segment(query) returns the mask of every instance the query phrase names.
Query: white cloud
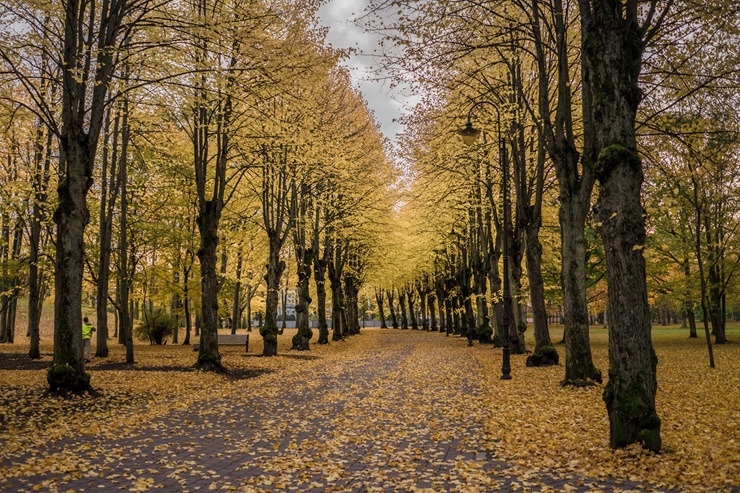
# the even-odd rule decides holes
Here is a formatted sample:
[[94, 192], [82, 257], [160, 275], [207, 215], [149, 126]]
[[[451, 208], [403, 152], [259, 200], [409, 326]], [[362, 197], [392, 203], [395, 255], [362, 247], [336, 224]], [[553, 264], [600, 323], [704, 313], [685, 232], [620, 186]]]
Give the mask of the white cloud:
[[419, 99], [405, 96], [398, 90], [390, 90], [390, 84], [382, 79], [383, 74], [378, 73], [372, 54], [377, 51], [380, 39], [377, 35], [368, 33], [353, 23], [353, 19], [363, 14], [367, 0], [333, 0], [320, 7], [319, 16], [323, 24], [329, 28], [326, 42], [336, 48], [352, 48], [357, 50], [346, 63], [353, 79], [374, 112], [384, 134], [395, 144], [397, 134], [403, 130], [401, 125], [396, 121], [410, 107]]

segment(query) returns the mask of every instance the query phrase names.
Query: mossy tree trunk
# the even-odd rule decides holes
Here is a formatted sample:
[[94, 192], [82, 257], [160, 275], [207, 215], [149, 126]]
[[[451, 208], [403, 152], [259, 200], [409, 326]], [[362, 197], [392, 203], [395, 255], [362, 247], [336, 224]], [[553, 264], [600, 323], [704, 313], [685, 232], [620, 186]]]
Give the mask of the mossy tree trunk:
[[594, 210], [605, 250], [608, 289], [609, 335], [609, 380], [603, 394], [610, 420], [610, 444], [614, 449], [639, 441], [647, 448], [656, 451], [661, 447], [660, 422], [655, 406], [657, 387], [656, 373], [657, 359], [651, 341], [651, 328], [643, 250], [645, 243], [645, 212], [641, 203], [642, 163], [637, 151], [635, 120], [641, 94], [638, 84], [646, 36], [650, 36], [658, 26], [651, 26], [648, 18], [642, 27], [638, 21], [638, 0], [579, 0], [581, 19], [584, 93], [584, 145], [586, 152], [598, 156], [593, 166], [599, 183], [599, 195]]

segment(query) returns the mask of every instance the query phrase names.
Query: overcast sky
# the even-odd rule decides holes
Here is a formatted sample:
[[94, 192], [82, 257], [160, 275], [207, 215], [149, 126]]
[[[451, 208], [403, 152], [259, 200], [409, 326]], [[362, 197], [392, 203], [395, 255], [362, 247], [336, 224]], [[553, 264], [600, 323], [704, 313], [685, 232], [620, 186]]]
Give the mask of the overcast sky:
[[378, 38], [365, 32], [351, 22], [353, 18], [363, 13], [367, 0], [331, 0], [320, 9], [319, 14], [322, 21], [330, 29], [326, 41], [336, 48], [357, 48], [357, 52], [347, 63], [356, 86], [359, 87], [380, 125], [385, 136], [395, 143], [396, 134], [402, 130], [402, 126], [394, 121], [402, 115], [405, 108], [410, 108], [416, 102], [416, 98], [401, 94], [398, 90], [391, 93], [389, 89], [389, 82], [376, 81], [378, 74], [371, 69], [375, 64], [371, 54], [378, 47]]

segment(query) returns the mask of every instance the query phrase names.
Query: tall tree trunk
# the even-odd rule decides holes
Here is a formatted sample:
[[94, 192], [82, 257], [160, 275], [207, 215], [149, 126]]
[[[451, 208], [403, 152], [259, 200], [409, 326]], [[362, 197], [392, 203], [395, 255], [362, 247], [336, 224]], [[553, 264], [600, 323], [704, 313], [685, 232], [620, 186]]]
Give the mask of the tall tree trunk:
[[[109, 150], [107, 145], [103, 152], [101, 175], [101, 197], [99, 222], [100, 236], [100, 248], [97, 278], [96, 305], [96, 357], [107, 357], [109, 352], [107, 341], [109, 333], [107, 313], [109, 290], [110, 264], [113, 216], [117, 195], [120, 187], [118, 170], [120, 166], [126, 166], [127, 156], [125, 152], [128, 144], [123, 142], [119, 158], [118, 139], [128, 139], [128, 113], [117, 111], [115, 116], [112, 140], [112, 155], [110, 159], [110, 177], [108, 181], [108, 156]], [[110, 121], [110, 110], [106, 116], [105, 129], [105, 136], [108, 132]], [[120, 134], [121, 128], [125, 129], [125, 135]]]
[[642, 164], [638, 154], [635, 133], [635, 117], [641, 94], [638, 84], [644, 47], [643, 30], [638, 23], [638, 0], [579, 0], [581, 19], [584, 95], [584, 146], [588, 155], [597, 157], [593, 164], [600, 185], [598, 199], [594, 209], [605, 250], [610, 322], [609, 327], [609, 379], [603, 394], [610, 420], [610, 444], [614, 449], [639, 441], [647, 448], [656, 451], [661, 448], [660, 421], [655, 408], [657, 359], [651, 341], [651, 331], [643, 250], [645, 243], [644, 209], [641, 204]]
[[381, 324], [380, 328], [387, 328], [384, 309], [384, 290], [381, 288], [375, 288], [375, 297], [378, 308], [380, 320], [381, 320]]
[[192, 328], [192, 323], [190, 309], [189, 282], [191, 267], [192, 267], [193, 257], [192, 250], [188, 250], [186, 253], [186, 265], [183, 266], [183, 303], [185, 322], [185, 337], [183, 341], [183, 345], [190, 345], [191, 343], [190, 339]]
[[236, 281], [234, 289], [233, 308], [232, 310], [231, 333], [236, 335], [236, 329], [240, 326], [241, 314], [241, 308], [242, 304], [241, 299], [241, 280], [243, 264], [243, 257], [241, 247], [237, 254]]
[[121, 199], [119, 223], [119, 280], [120, 306], [119, 337], [126, 350], [126, 363], [134, 364], [132, 304], [130, 297], [133, 283], [134, 267], [134, 256], [130, 254], [128, 240], [128, 208], [129, 200], [127, 191], [128, 181], [128, 166], [120, 166], [118, 170], [119, 175]]
[[527, 366], [546, 366], [557, 365], [559, 361], [559, 356], [551, 341], [547, 321], [544, 285], [541, 268], [542, 246], [539, 240], [539, 226], [535, 222], [531, 222], [527, 232], [527, 240], [526, 257], [530, 291], [530, 300], [533, 312], [535, 347], [534, 351], [527, 359]]
[[358, 291], [356, 279], [351, 275], [345, 275], [345, 287], [346, 305], [347, 327], [348, 335], [355, 335], [360, 333], [358, 302]]
[[342, 327], [343, 318], [342, 317], [342, 295], [341, 282], [330, 276], [330, 286], [332, 294], [332, 340], [335, 341], [343, 340], [343, 335], [344, 331]]
[[427, 331], [429, 330], [429, 321], [427, 315], [427, 296], [428, 288], [426, 288], [426, 281], [417, 281], [416, 288], [419, 299], [421, 326], [422, 330]]
[[568, 20], [561, 0], [554, 0], [552, 18], [556, 21], [553, 30], [556, 37], [557, 63], [557, 101], [554, 124], [550, 104], [550, 71], [546, 64], [545, 51], [540, 29], [540, 0], [533, 0], [533, 31], [537, 55], [539, 90], [538, 107], [543, 126], [548, 152], [555, 166], [558, 179], [560, 208], [559, 219], [561, 230], [561, 284], [563, 292], [563, 306], [564, 340], [566, 348], [565, 377], [561, 384], [581, 386], [601, 381], [601, 372], [594, 366], [591, 353], [586, 292], [586, 252], [585, 223], [590, 207], [590, 200], [595, 178], [591, 164], [595, 156], [584, 156], [585, 162], [581, 163], [580, 156], [576, 148], [576, 139], [573, 127], [573, 113], [567, 32]]
[[28, 309], [28, 331], [30, 339], [29, 359], [40, 359], [40, 325], [43, 303], [46, 293], [46, 274], [39, 264], [40, 258], [39, 252], [46, 240], [42, 241], [42, 234], [48, 239], [48, 233], [44, 224], [45, 210], [48, 206], [48, 191], [50, 175], [52, 144], [53, 134], [47, 129], [44, 143], [44, 128], [39, 121], [36, 136], [34, 159], [34, 174], [32, 183], [34, 194], [29, 243], [29, 286]]
[[436, 297], [437, 311], [439, 319], [439, 332], [446, 332], [447, 330], [445, 311], [444, 306], [446, 295], [444, 291], [444, 280], [440, 277], [435, 283], [435, 291]]
[[81, 303], [84, 245], [84, 231], [89, 219], [89, 211], [86, 204], [87, 195], [93, 181], [93, 170], [111, 81], [116, 65], [115, 55], [123, 34], [132, 32], [120, 28], [136, 3], [122, 1], [113, 8], [94, 9], [94, 4], [71, 1], [64, 4], [64, 37], [62, 53], [62, 77], [61, 130], [59, 138], [60, 181], [57, 188], [58, 205], [53, 217], [57, 227], [57, 241], [55, 275], [54, 357], [47, 378], [51, 392], [80, 391], [91, 390], [89, 374], [85, 373], [81, 334], [82, 314]]
[[297, 185], [289, 169], [290, 151], [288, 146], [278, 145], [270, 149], [265, 146], [262, 151], [263, 159], [261, 193], [263, 220], [269, 241], [267, 272], [265, 276], [267, 293], [264, 324], [259, 328], [263, 339], [263, 356], [277, 356], [278, 342], [277, 311], [280, 282], [286, 264], [280, 259], [280, 252], [295, 222], [297, 209]]
[[264, 323], [260, 329], [260, 333], [263, 338], [263, 356], [273, 356], [277, 355], [278, 334], [277, 313], [280, 282], [286, 264], [280, 258], [281, 242], [276, 238], [270, 238], [267, 271], [265, 278], [267, 289], [265, 316]]
[[415, 309], [414, 304], [415, 300], [413, 284], [409, 284], [406, 290], [408, 305], [409, 318], [412, 330], [418, 330], [419, 328]]
[[729, 342], [726, 336], [725, 325], [724, 295], [723, 282], [721, 271], [723, 260], [717, 231], [715, 229], [714, 234], [710, 231], [711, 223], [708, 213], [705, 219], [705, 224], [709, 257], [708, 262], [708, 287], [707, 291], [708, 297], [707, 309], [712, 329], [712, 333], [715, 337], [715, 344], [724, 344]]
[[434, 332], [438, 331], [438, 324], [437, 319], [436, 308], [437, 302], [436, 295], [433, 289], [428, 292], [427, 297], [427, 304], [429, 311], [430, 322], [429, 326], [429, 330]]
[[445, 298], [444, 303], [445, 319], [446, 331], [445, 333], [447, 338], [451, 334], [456, 330], [454, 324], [454, 310], [452, 301], [452, 297], [453, 296], [449, 295]]
[[197, 255], [200, 263], [201, 279], [201, 299], [202, 327], [197, 361], [196, 365], [200, 370], [223, 372], [227, 371], [222, 365], [218, 345], [218, 329], [219, 325], [218, 312], [218, 295], [221, 285], [217, 268], [218, 227], [222, 205], [210, 201], [206, 201], [197, 219], [201, 240]]
[[[40, 258], [39, 253], [48, 240], [50, 233], [45, 223], [49, 203], [48, 199], [53, 138], [53, 133], [44, 124], [43, 120], [39, 119], [37, 123], [36, 134], [34, 145], [33, 174], [32, 182], [33, 192], [33, 201], [29, 243], [29, 272], [28, 321], [28, 335], [30, 339], [29, 354], [29, 359], [40, 359], [40, 323], [44, 298], [47, 293], [46, 274], [39, 264]], [[49, 94], [51, 102], [56, 99], [58, 80], [53, 83], [42, 82], [40, 93], [44, 95]], [[41, 50], [40, 64], [42, 72], [50, 70], [48, 50]], [[49, 15], [45, 15], [43, 20], [46, 33], [51, 20]], [[49, 42], [45, 36], [44, 43]]]
[[294, 242], [296, 253], [298, 282], [297, 287], [296, 322], [297, 331], [292, 340], [292, 349], [309, 350], [309, 340], [313, 337], [313, 332], [310, 327], [309, 318], [309, 306], [312, 300], [310, 296], [310, 288], [311, 268], [313, 263], [315, 252], [312, 247], [299, 246], [299, 241], [305, 243], [306, 241], [305, 237], [298, 239], [299, 233], [294, 233]]
[[321, 260], [317, 257], [314, 262], [314, 276], [316, 289], [317, 303], [317, 311], [319, 335], [318, 344], [329, 344], [329, 328], [326, 316], [326, 310], [327, 306], [326, 301], [327, 296], [326, 289], [326, 278], [327, 260], [322, 256]]
[[398, 319], [395, 311], [394, 304], [395, 304], [394, 297], [395, 299], [394, 292], [394, 287], [386, 291], [386, 295], [388, 302], [392, 325], [391, 325], [393, 329], [398, 329], [399, 327]]
[[343, 250], [340, 239], [332, 238], [329, 244], [330, 245], [331, 257], [328, 266], [328, 272], [330, 280], [330, 286], [332, 294], [332, 341], [343, 340], [348, 331], [346, 324], [347, 323], [344, 302], [345, 302], [342, 287], [342, 281], [344, 270], [344, 265], [345, 259], [343, 255]]
[[403, 289], [399, 289], [398, 296], [401, 315], [401, 329], [405, 330], [409, 328], [406, 307], [406, 296], [405, 289], [401, 288]]
[[78, 392], [91, 390], [89, 374], [85, 371], [82, 349], [81, 327], [82, 323], [81, 306], [84, 242], [84, 230], [90, 218], [86, 203], [87, 193], [92, 183], [92, 155], [80, 121], [77, 125], [69, 125], [68, 130], [61, 138], [60, 159], [60, 169], [65, 170], [65, 178], [61, 180], [57, 188], [59, 203], [54, 215], [57, 242], [56, 253], [54, 312], [54, 354], [52, 366], [47, 375], [47, 379], [51, 391], [69, 391]]

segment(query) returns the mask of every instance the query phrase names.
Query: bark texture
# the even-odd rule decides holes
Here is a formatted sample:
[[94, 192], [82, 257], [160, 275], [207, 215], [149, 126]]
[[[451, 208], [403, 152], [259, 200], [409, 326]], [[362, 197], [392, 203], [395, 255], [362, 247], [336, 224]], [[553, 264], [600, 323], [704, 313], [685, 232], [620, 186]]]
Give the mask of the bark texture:
[[637, 1], [597, 0], [580, 0], [581, 12], [584, 88], [591, 96], [584, 99], [585, 145], [588, 151], [598, 156], [593, 166], [600, 185], [598, 200], [594, 208], [605, 250], [608, 288], [609, 336], [609, 380], [603, 394], [610, 420], [610, 445], [616, 449], [638, 441], [655, 452], [661, 448], [660, 421], [655, 409], [657, 359], [651, 341], [651, 330], [643, 252], [645, 236], [644, 210], [641, 204], [642, 164], [637, 152], [635, 133], [635, 116], [641, 97], [638, 83], [644, 46], [642, 29], [637, 20], [638, 10]]

